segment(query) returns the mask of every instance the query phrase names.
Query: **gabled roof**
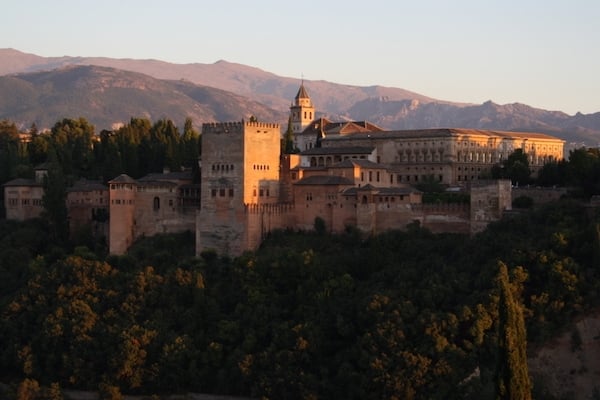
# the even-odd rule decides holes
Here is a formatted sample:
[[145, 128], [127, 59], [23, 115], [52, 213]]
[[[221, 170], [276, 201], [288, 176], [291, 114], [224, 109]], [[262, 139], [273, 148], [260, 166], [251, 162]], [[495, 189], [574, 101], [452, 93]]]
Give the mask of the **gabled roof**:
[[330, 135], [345, 135], [359, 133], [381, 132], [383, 129], [367, 121], [348, 121], [334, 122], [322, 117], [311, 122], [301, 134], [304, 135], [311, 135], [324, 134], [325, 136]]
[[302, 179], [295, 183], [297, 185], [354, 185], [353, 181], [347, 178], [339, 176], [333, 175], [316, 175], [312, 176], [306, 177]]

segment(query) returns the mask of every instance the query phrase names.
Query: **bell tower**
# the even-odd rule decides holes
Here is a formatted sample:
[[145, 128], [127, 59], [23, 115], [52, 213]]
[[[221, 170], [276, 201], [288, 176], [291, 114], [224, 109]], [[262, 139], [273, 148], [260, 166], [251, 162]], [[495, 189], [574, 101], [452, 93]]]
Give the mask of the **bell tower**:
[[315, 118], [315, 110], [309, 97], [302, 81], [302, 82], [294, 101], [290, 107], [290, 113], [292, 128], [292, 130], [295, 135], [304, 131], [304, 130]]

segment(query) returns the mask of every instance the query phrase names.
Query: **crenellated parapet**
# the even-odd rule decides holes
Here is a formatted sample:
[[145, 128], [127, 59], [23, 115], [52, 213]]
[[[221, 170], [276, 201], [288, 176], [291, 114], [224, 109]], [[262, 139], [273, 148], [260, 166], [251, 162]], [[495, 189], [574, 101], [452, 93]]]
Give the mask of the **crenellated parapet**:
[[249, 121], [242, 120], [242, 121], [225, 122], [209, 123], [204, 123], [202, 126], [202, 134], [242, 134], [245, 128], [272, 129], [280, 129], [280, 125], [276, 123], [259, 122]]
[[244, 129], [244, 120], [240, 121], [229, 122], [207, 123], [202, 124], [202, 134], [239, 134], [243, 133]]
[[242, 123], [244, 123], [246, 127], [260, 128], [263, 129], [280, 129], [280, 124], [276, 123], [259, 122], [251, 121], [246, 121], [242, 120]]

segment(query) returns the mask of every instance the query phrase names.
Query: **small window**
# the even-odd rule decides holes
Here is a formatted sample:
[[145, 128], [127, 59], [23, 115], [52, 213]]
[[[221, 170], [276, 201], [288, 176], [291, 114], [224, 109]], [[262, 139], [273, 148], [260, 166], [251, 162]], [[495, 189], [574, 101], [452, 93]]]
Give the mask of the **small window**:
[[153, 207], [154, 211], [156, 211], [160, 209], [160, 199], [158, 197], [154, 197], [153, 202]]

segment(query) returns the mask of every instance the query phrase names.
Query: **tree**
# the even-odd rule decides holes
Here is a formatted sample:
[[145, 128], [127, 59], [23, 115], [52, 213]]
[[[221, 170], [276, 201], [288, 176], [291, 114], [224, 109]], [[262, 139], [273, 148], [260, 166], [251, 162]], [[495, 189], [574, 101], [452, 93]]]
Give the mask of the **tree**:
[[495, 165], [492, 169], [492, 177], [496, 179], [503, 178], [510, 179], [515, 185], [528, 183], [530, 179], [531, 171], [527, 154], [521, 149], [517, 149], [505, 159], [501, 165]]
[[64, 118], [64, 119], [56, 123], [51, 130], [51, 135], [58, 161], [64, 173], [68, 175], [84, 176], [89, 177], [90, 170], [93, 163], [93, 150], [92, 139], [94, 135], [94, 126], [90, 124], [85, 118], [73, 119]]
[[298, 152], [296, 148], [294, 146], [294, 138], [291, 121], [291, 117], [289, 117], [288, 120], [288, 124], [287, 129], [282, 140], [282, 146], [281, 150], [282, 154], [289, 154]]
[[197, 168], [198, 164], [199, 148], [199, 136], [198, 132], [194, 129], [191, 118], [186, 118], [184, 126], [183, 134], [181, 138], [181, 146], [182, 166], [193, 169]]
[[498, 364], [496, 372], [496, 399], [501, 400], [526, 400], [531, 399], [531, 383], [529, 377], [526, 350], [526, 334], [522, 307], [515, 295], [514, 290], [510, 282], [507, 267], [504, 263], [499, 262], [499, 271], [495, 281], [499, 296], [498, 309], [499, 314], [498, 329]]
[[43, 182], [44, 192], [42, 199], [42, 203], [44, 208], [42, 216], [47, 219], [52, 230], [53, 239], [63, 244], [68, 238], [68, 211], [66, 207], [66, 181], [61, 169], [59, 167], [49, 168], [48, 173]]

